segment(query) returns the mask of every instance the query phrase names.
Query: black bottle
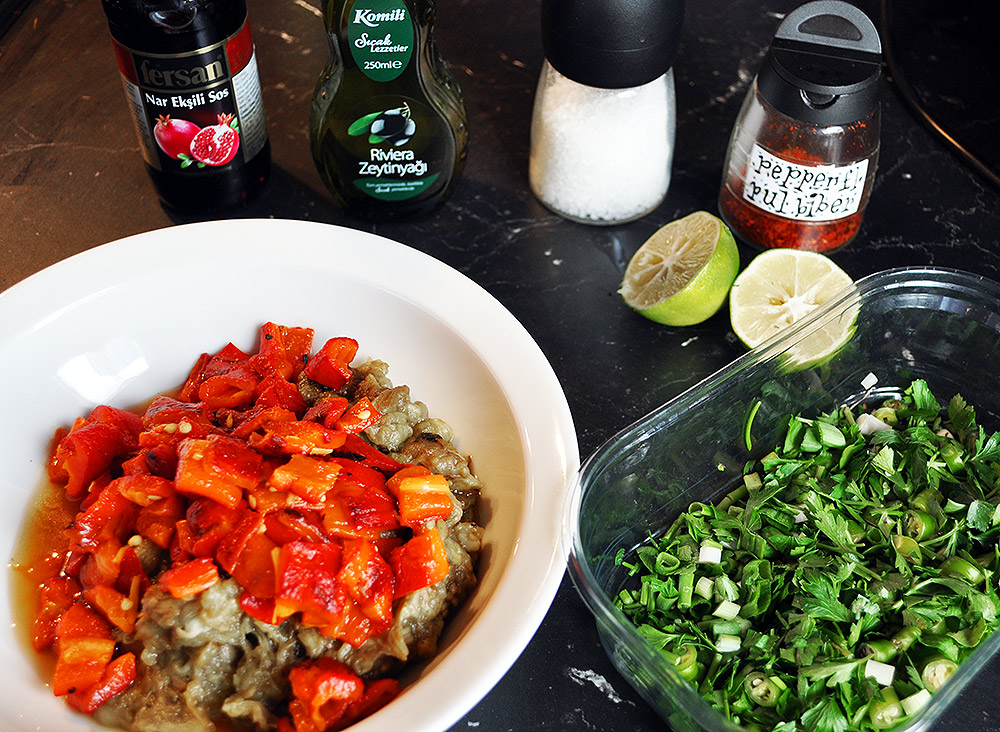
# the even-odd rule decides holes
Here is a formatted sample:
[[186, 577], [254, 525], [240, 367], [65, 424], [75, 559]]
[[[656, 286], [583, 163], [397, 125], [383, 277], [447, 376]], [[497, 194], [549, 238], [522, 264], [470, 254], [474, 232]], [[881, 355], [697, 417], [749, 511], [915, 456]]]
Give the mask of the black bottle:
[[127, 98], [149, 174], [164, 205], [181, 213], [203, 213], [235, 206], [254, 198], [265, 185], [270, 166], [270, 153], [254, 48], [244, 0], [102, 0]]

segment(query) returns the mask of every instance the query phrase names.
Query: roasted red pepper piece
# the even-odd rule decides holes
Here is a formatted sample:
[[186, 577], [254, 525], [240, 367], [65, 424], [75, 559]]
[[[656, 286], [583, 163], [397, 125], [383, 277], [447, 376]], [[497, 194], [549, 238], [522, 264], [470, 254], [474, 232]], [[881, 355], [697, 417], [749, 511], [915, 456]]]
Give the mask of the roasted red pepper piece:
[[358, 434], [348, 434], [342, 449], [338, 452], [356, 456], [358, 462], [369, 468], [373, 468], [386, 473], [394, 473], [405, 466], [381, 451]]
[[255, 511], [248, 509], [242, 511], [237, 521], [221, 540], [216, 551], [216, 559], [220, 567], [232, 574], [247, 544], [252, 537], [263, 532], [264, 526], [263, 516]]
[[342, 562], [342, 547], [336, 543], [313, 543], [296, 541], [283, 545], [279, 550], [276, 565], [276, 586], [275, 601], [277, 613], [287, 617], [301, 611], [303, 624], [321, 628], [343, 615], [348, 599], [346, 588], [337, 581], [336, 576]]
[[437, 583], [446, 578], [449, 570], [447, 555], [441, 535], [436, 529], [432, 528], [414, 536], [410, 540], [390, 553], [389, 562], [396, 580], [395, 589], [395, 597], [401, 597], [411, 592]]
[[98, 585], [86, 590], [83, 595], [90, 605], [100, 611], [105, 618], [113, 625], [126, 633], [130, 633], [134, 630], [138, 612], [138, 606], [135, 601], [113, 588], [106, 585]]
[[136, 530], [139, 535], [149, 540], [161, 549], [165, 549], [169, 547], [175, 535], [177, 522], [184, 518], [185, 512], [185, 507], [180, 497], [175, 494], [153, 502], [141, 509], [136, 520]]
[[94, 498], [84, 510], [77, 514], [67, 531], [72, 547], [93, 552], [101, 543], [132, 530], [138, 512], [133, 504], [118, 491], [115, 482], [109, 482]]
[[300, 540], [315, 542], [324, 542], [328, 540], [320, 515], [313, 510], [293, 509], [284, 508], [270, 513], [265, 516], [265, 534], [279, 545]]
[[349, 407], [334, 423], [335, 428], [351, 434], [356, 434], [378, 423], [382, 416], [367, 397], [362, 397]]
[[205, 439], [185, 440], [179, 445], [177, 473], [175, 483], [176, 490], [184, 494], [204, 496], [231, 508], [238, 505], [243, 496], [243, 490], [255, 487], [262, 468], [262, 457], [244, 441], [222, 435], [214, 434]]
[[254, 433], [249, 436], [250, 444], [257, 450], [266, 455], [297, 454], [329, 454], [343, 445], [346, 436], [343, 432], [327, 429], [317, 422], [297, 421], [273, 421], [265, 424], [263, 434]]
[[145, 507], [158, 500], [174, 494], [173, 482], [165, 478], [149, 474], [139, 473], [121, 477], [114, 480], [111, 485], [125, 498], [136, 505]]
[[250, 358], [250, 362], [258, 373], [264, 376], [276, 375], [284, 379], [294, 379], [302, 369], [312, 345], [314, 331], [309, 328], [299, 328], [282, 326], [269, 322], [261, 327], [258, 352]]
[[214, 556], [220, 543], [232, 530], [242, 515], [241, 507], [229, 507], [207, 498], [195, 498], [188, 504], [184, 519], [176, 523], [179, 547], [192, 556]]
[[41, 584], [39, 592], [39, 608], [33, 624], [32, 645], [37, 652], [48, 648], [55, 642], [59, 623], [62, 616], [74, 603], [81, 593], [81, 588], [78, 582], [71, 577], [55, 576], [46, 580]]
[[333, 428], [336, 421], [347, 409], [350, 405], [349, 401], [344, 397], [337, 395], [325, 396], [319, 399], [307, 410], [302, 418], [305, 421], [313, 421], [318, 422], [329, 428]]
[[79, 711], [90, 714], [94, 712], [105, 702], [126, 690], [134, 681], [136, 677], [136, 658], [133, 653], [127, 652], [111, 661], [107, 666], [100, 680], [94, 685], [84, 690], [78, 689], [67, 696], [67, 703]]
[[276, 610], [275, 601], [273, 597], [263, 598], [255, 596], [245, 591], [241, 594], [239, 602], [242, 610], [251, 617], [261, 622], [278, 625], [288, 618], [279, 615]]
[[399, 682], [392, 678], [383, 678], [367, 682], [362, 698], [352, 703], [337, 723], [332, 727], [328, 728], [327, 732], [343, 729], [369, 716], [383, 707], [399, 695]]
[[249, 363], [234, 363], [229, 365], [225, 372], [207, 378], [200, 386], [198, 390], [198, 399], [211, 409], [222, 408], [234, 408], [246, 406], [252, 402], [255, 394], [259, 376]]
[[275, 591], [275, 575], [274, 552], [279, 546], [264, 533], [256, 533], [248, 539], [232, 571], [232, 576], [246, 590], [256, 596], [265, 599], [273, 598]]
[[379, 635], [390, 627], [392, 620], [392, 604], [394, 596], [394, 576], [391, 568], [373, 544], [363, 539], [348, 539], [343, 542], [342, 566], [338, 574], [338, 579], [347, 589], [352, 598], [358, 603], [359, 608], [371, 622], [371, 635]]
[[263, 433], [267, 424], [280, 421], [293, 422], [297, 420], [297, 416], [295, 412], [280, 406], [255, 406], [242, 414], [240, 420], [233, 426], [232, 436], [247, 440], [254, 433]]
[[94, 550], [89, 552], [79, 571], [78, 579], [85, 590], [103, 584], [111, 586], [117, 582], [123, 557], [122, 544], [116, 539], [110, 538], [105, 540]]
[[268, 376], [257, 385], [257, 395], [254, 401], [255, 408], [263, 408], [275, 406], [284, 408], [296, 413], [302, 412], [307, 409], [307, 404], [295, 384], [277, 376]]
[[159, 577], [159, 585], [176, 599], [182, 599], [190, 597], [211, 587], [220, 581], [220, 576], [213, 559], [208, 557], [200, 557], [184, 562], [176, 563]]
[[118, 571], [118, 577], [115, 583], [115, 589], [127, 596], [138, 604], [138, 600], [152, 584], [133, 546], [127, 544], [122, 550]]
[[385, 489], [376, 485], [366, 486], [359, 485], [349, 480], [341, 480], [327, 496], [326, 505], [323, 510], [323, 525], [329, 535], [344, 538], [374, 538], [383, 532], [398, 529], [400, 525], [396, 509], [395, 502]]
[[72, 499], [77, 499], [84, 495], [91, 482], [107, 471], [112, 465], [116, 457], [125, 453], [120, 431], [111, 425], [99, 422], [89, 422], [70, 432], [57, 442], [49, 468], [50, 478], [56, 483], [64, 483], [67, 495]]
[[302, 732], [302, 715], [318, 730], [325, 732], [342, 718], [351, 704], [362, 700], [364, 692], [364, 681], [345, 664], [328, 657], [323, 657], [296, 665], [289, 672], [289, 680], [294, 700], [300, 703], [294, 709], [289, 707], [297, 731]]
[[307, 378], [331, 389], [340, 389], [346, 385], [352, 374], [350, 364], [357, 354], [359, 344], [355, 339], [346, 337], [337, 337], [327, 341], [318, 352], [309, 359], [304, 368], [303, 372]]
[[414, 465], [402, 468], [387, 480], [387, 488], [397, 498], [399, 518], [402, 524], [411, 528], [418, 527], [429, 521], [444, 519], [448, 517], [454, 508], [454, 503], [448, 481], [444, 476], [432, 473], [424, 467]]
[[268, 485], [279, 491], [290, 491], [309, 502], [318, 504], [322, 502], [327, 492], [333, 488], [337, 475], [343, 467], [339, 464], [316, 457], [295, 454], [291, 456], [287, 462], [274, 470], [268, 479]]
[[86, 689], [100, 682], [105, 670], [113, 655], [115, 644], [107, 622], [82, 602], [76, 602], [67, 609], [60, 620], [56, 634], [57, 659], [53, 676], [53, 691], [56, 696], [62, 696], [78, 689]]

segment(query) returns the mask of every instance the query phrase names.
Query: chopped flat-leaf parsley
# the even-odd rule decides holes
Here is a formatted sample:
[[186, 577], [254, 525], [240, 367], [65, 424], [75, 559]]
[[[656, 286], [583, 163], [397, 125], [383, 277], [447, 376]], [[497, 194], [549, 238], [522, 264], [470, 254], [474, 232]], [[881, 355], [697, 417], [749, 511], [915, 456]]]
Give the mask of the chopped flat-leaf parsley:
[[943, 409], [925, 382], [917, 380], [897, 399], [887, 401], [870, 412], [845, 407], [818, 417], [791, 416], [779, 449], [746, 466], [744, 483], [718, 504], [693, 503], [666, 532], [628, 556], [621, 550], [617, 559], [637, 582], [618, 594], [614, 601], [708, 703], [740, 725], [778, 732], [835, 732], [890, 728], [917, 713], [1000, 621], [997, 582], [1000, 565], [1000, 435], [981, 431], [973, 408], [957, 395]]

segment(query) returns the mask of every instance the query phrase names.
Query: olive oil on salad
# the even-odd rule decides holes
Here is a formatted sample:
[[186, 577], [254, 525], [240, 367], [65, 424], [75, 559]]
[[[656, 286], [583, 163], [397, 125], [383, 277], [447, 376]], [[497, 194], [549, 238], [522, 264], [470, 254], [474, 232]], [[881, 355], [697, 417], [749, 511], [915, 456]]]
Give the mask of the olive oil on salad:
[[433, 33], [436, 0], [325, 0], [324, 15], [332, 52], [317, 84], [310, 115], [311, 150], [321, 177], [338, 203], [360, 217], [383, 220], [427, 214], [451, 193], [460, 175], [468, 147], [467, 116], [460, 89], [437, 48]]

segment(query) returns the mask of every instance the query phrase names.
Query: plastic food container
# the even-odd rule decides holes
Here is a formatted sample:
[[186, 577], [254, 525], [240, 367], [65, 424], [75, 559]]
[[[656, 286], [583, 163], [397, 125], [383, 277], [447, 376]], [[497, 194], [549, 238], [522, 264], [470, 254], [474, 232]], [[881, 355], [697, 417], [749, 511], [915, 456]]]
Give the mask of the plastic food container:
[[[647, 643], [611, 601], [626, 584], [625, 571], [614, 563], [617, 550], [634, 548], [665, 529], [693, 501], [717, 501], [741, 479], [743, 463], [773, 450], [789, 413], [817, 414], [874, 393], [881, 398], [895, 395], [914, 378], [925, 378], [940, 400], [960, 392], [975, 409], [979, 422], [987, 430], [1000, 429], [1000, 391], [994, 355], [1000, 353], [1000, 285], [978, 276], [941, 268], [901, 268], [878, 273], [863, 279], [812, 314], [614, 436], [584, 463], [568, 498], [566, 531], [570, 547], [570, 575], [595, 618], [603, 646], [617, 669], [676, 732], [741, 730], [708, 705], [656, 649]], [[1000, 647], [1000, 632], [983, 642], [923, 710], [896, 729], [925, 730], [939, 718]], [[795, 346], [831, 321], [855, 316], [857, 325], [850, 340], [825, 363], [805, 369], [789, 365]], [[753, 419], [751, 434], [743, 434], [748, 412], [758, 400], [762, 403]], [[866, 389], [871, 373], [879, 380]]]

